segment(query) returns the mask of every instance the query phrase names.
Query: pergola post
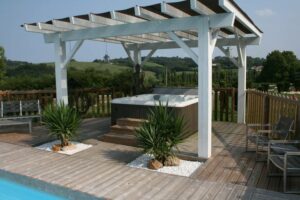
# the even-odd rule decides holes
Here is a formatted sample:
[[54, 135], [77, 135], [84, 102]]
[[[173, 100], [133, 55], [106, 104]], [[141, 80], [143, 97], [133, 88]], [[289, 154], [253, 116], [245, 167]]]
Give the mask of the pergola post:
[[198, 156], [202, 158], [209, 158], [211, 155], [211, 137], [212, 115], [212, 55], [215, 42], [212, 36], [209, 26], [209, 18], [202, 18], [200, 22], [198, 30]]
[[247, 63], [246, 46], [244, 45], [239, 45], [238, 48], [239, 62], [240, 66], [238, 70], [238, 123], [243, 123], [243, 125], [246, 121], [246, 95], [247, 71]]
[[133, 51], [134, 67], [134, 94], [140, 94], [141, 84], [142, 84], [141, 77], [141, 69], [142, 63], [141, 50], [138, 49], [138, 48]]
[[65, 66], [66, 56], [66, 43], [59, 39], [54, 43], [55, 49], [55, 68], [56, 88], [56, 99], [58, 104], [61, 103], [68, 104], [68, 97], [67, 78], [67, 70]]

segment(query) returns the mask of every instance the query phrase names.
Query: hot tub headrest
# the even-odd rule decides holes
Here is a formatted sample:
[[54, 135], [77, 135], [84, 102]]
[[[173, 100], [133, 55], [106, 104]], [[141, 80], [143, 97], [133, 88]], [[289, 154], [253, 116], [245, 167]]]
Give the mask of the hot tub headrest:
[[198, 93], [198, 92], [197, 88], [154, 88], [153, 90], [153, 94], [163, 94], [180, 95], [197, 95]]

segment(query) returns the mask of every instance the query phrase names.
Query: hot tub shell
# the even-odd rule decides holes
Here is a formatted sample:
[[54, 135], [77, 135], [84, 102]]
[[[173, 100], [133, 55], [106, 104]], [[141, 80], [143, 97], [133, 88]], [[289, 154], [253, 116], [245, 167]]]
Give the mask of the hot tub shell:
[[[141, 95], [133, 97], [127, 97], [113, 100], [111, 106], [111, 124], [115, 126], [117, 119], [122, 118], [129, 118], [146, 119], [150, 109], [154, 109], [153, 108], [156, 104], [157, 106], [159, 101], [150, 100], [151, 98], [155, 98], [159, 94], [150, 94], [146, 95]], [[173, 110], [174, 114], [178, 116], [182, 116], [186, 124], [185, 127], [185, 134], [188, 136], [197, 132], [198, 128], [198, 98], [193, 95], [159, 95], [165, 100], [167, 96], [171, 96], [171, 101], [168, 101], [168, 109]], [[179, 102], [172, 101], [172, 98], [179, 99], [183, 101]], [[160, 101], [165, 105], [167, 101]], [[188, 101], [184, 101], [185, 98]]]

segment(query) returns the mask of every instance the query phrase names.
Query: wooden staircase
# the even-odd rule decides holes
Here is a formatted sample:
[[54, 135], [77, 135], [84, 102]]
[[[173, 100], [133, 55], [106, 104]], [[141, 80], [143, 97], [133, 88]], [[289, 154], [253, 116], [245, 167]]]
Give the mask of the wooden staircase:
[[137, 142], [135, 134], [135, 130], [140, 127], [143, 122], [145, 121], [144, 119], [126, 118], [121, 118], [117, 120], [117, 124], [112, 126], [111, 127], [111, 131], [100, 138], [101, 141], [106, 142], [131, 146], [137, 146]]

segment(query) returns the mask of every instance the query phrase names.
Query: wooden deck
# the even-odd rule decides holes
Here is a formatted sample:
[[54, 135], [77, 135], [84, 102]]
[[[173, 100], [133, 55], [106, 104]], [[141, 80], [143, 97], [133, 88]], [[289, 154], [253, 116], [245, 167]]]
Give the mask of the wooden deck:
[[[213, 139], [213, 157], [207, 161], [204, 165], [189, 178], [158, 173], [146, 170], [129, 168], [126, 164], [140, 155], [139, 149], [132, 147], [101, 142], [95, 139], [84, 140], [94, 144], [92, 148], [74, 155], [70, 156], [41, 151], [27, 146], [21, 146], [19, 141], [15, 144], [9, 144], [6, 142], [0, 142], [0, 171], [5, 171], [22, 175], [75, 190], [77, 190], [96, 197], [104, 197], [110, 199], [275, 199], [299, 199], [298, 195], [288, 195], [270, 190], [281, 190], [281, 178], [276, 178], [270, 179], [266, 175], [264, 163], [254, 163], [254, 153], [244, 153], [243, 144], [243, 136], [244, 126], [230, 123], [214, 123], [213, 128], [214, 132]], [[97, 120], [102, 126], [100, 130], [96, 119], [89, 121], [88, 131], [83, 129], [88, 136], [88, 132], [95, 132], [91, 135], [95, 138], [97, 134], [101, 136], [110, 124], [102, 120]], [[187, 140], [180, 148], [183, 152], [192, 154], [196, 152], [196, 135]], [[267, 190], [259, 188], [266, 188]]]

